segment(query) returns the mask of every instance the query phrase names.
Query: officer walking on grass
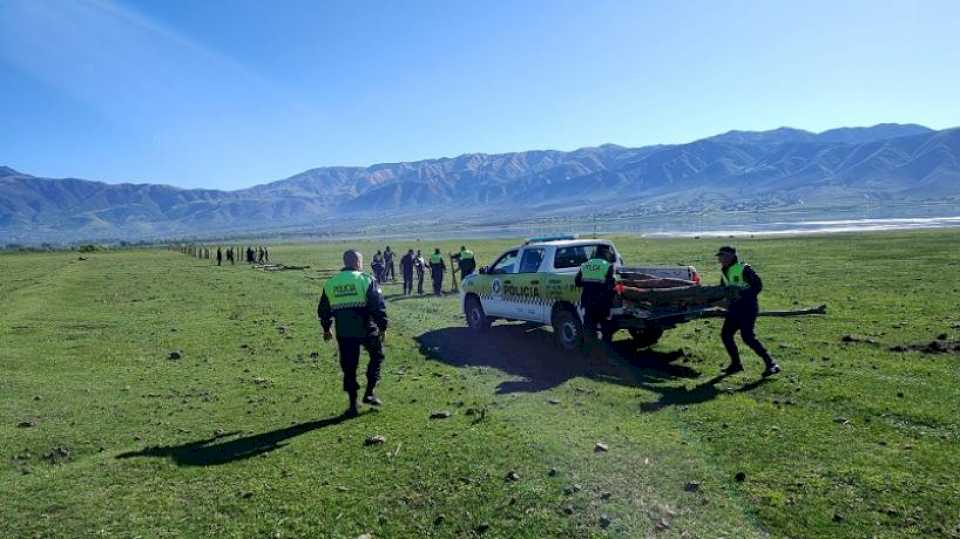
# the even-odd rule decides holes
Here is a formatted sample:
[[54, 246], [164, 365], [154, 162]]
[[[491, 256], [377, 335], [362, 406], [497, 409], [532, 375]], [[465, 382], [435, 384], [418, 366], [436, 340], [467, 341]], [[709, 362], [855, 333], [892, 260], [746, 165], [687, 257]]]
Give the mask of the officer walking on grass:
[[763, 287], [761, 279], [752, 267], [739, 261], [736, 251], [733, 247], [725, 246], [719, 249], [716, 255], [721, 267], [721, 286], [739, 287], [740, 295], [729, 303], [726, 316], [721, 331], [721, 338], [732, 363], [723, 371], [726, 375], [744, 371], [734, 336], [738, 330], [742, 339], [764, 362], [766, 366], [763, 376], [769, 376], [778, 373], [781, 369], [757, 338], [754, 329], [759, 310], [758, 296]]
[[446, 265], [439, 248], [438, 247], [429, 259], [429, 267], [431, 271], [431, 275], [434, 295], [438, 296], [442, 296], [442, 286], [443, 276], [446, 270]]
[[606, 245], [599, 245], [592, 259], [582, 264], [575, 278], [575, 286], [582, 289], [580, 303], [584, 310], [583, 325], [585, 344], [593, 355], [598, 354], [600, 349], [597, 345], [597, 328], [600, 327], [603, 342], [609, 344], [612, 340], [614, 330], [610, 319], [610, 313], [616, 293], [615, 289], [616, 283], [614, 262], [615, 256], [612, 250]]
[[346, 417], [357, 415], [357, 395], [359, 387], [356, 378], [361, 346], [366, 349], [369, 359], [366, 373], [367, 383], [362, 402], [379, 407], [383, 402], [373, 393], [380, 376], [381, 365], [384, 360], [383, 343], [388, 322], [383, 295], [378, 283], [371, 275], [362, 272], [362, 255], [356, 250], [347, 250], [343, 256], [344, 267], [339, 273], [326, 281], [318, 307], [318, 313], [323, 331], [324, 342], [332, 339], [331, 325], [335, 321], [340, 364], [343, 374], [343, 388], [349, 397], [349, 406], [345, 413]]

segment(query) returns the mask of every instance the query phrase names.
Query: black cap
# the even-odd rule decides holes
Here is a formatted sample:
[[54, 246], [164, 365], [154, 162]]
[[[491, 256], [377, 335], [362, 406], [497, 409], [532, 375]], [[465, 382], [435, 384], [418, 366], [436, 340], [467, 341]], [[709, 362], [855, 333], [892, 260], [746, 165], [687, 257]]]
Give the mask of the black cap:
[[736, 256], [736, 250], [734, 247], [730, 246], [722, 246], [718, 251], [715, 256], [719, 256], [722, 254], [727, 254], [731, 255]]

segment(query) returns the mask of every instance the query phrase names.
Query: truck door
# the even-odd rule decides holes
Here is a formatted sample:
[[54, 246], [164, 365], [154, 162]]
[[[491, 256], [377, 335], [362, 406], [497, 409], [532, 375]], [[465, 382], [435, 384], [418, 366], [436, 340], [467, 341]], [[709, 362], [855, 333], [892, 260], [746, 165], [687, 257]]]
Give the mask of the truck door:
[[517, 272], [511, 280], [510, 287], [506, 289], [510, 292], [508, 306], [516, 319], [537, 322], [543, 322], [544, 318], [543, 277], [545, 277], [540, 271], [544, 261], [545, 249], [541, 247], [530, 247], [522, 250]]
[[490, 293], [483, 300], [483, 306], [488, 316], [511, 317], [513, 313], [508, 304], [508, 300], [504, 290], [505, 285], [511, 285], [513, 277], [516, 273], [518, 265], [518, 250], [513, 250], [505, 253], [493, 264], [488, 272], [491, 280]]

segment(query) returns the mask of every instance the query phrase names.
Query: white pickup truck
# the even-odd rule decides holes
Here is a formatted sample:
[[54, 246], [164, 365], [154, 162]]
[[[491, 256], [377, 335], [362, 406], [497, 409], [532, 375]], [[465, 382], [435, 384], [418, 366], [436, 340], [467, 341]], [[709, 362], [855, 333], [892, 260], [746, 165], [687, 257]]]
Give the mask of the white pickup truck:
[[[573, 283], [581, 264], [592, 258], [599, 244], [609, 246], [616, 255], [616, 270], [664, 278], [682, 279], [699, 283], [699, 276], [692, 266], [653, 266], [625, 268], [621, 256], [611, 241], [600, 239], [578, 239], [566, 237], [535, 238], [505, 252], [490, 265], [482, 267], [479, 272], [466, 277], [461, 284], [461, 302], [469, 326], [479, 332], [486, 331], [495, 319], [516, 320], [552, 326], [558, 345], [566, 350], [578, 349], [583, 337], [580, 291]], [[638, 346], [649, 346], [655, 343], [666, 329], [691, 319], [681, 313], [687, 312], [684, 306], [657, 312], [640, 311], [617, 302], [611, 312], [617, 328], [629, 330]]]

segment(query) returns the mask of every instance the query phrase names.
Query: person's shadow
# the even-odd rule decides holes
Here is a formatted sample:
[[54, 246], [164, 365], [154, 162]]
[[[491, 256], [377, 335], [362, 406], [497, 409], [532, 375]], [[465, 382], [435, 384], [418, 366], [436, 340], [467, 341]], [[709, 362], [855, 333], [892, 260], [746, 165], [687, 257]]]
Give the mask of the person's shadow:
[[118, 455], [116, 459], [123, 459], [141, 457], [170, 458], [179, 466], [214, 466], [246, 459], [278, 449], [286, 445], [285, 441], [311, 431], [339, 424], [352, 418], [350, 416], [343, 415], [299, 424], [259, 434], [221, 442], [217, 441], [236, 436], [238, 432], [218, 434], [209, 438], [178, 445], [148, 447], [140, 451], [129, 452]]
[[[642, 403], [640, 409], [644, 412], [656, 412], [670, 406], [683, 406], [699, 404], [715, 399], [723, 392], [716, 386], [728, 376], [721, 374], [697, 385], [689, 389], [685, 386], [678, 387], [668, 386], [660, 386], [655, 389], [660, 395], [659, 399], [655, 402]], [[753, 382], [747, 383], [736, 389], [728, 389], [727, 393], [749, 392], [766, 383], [769, 378], [762, 378]]]

